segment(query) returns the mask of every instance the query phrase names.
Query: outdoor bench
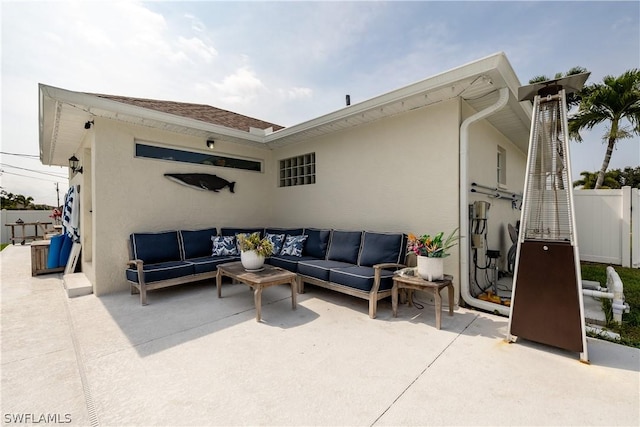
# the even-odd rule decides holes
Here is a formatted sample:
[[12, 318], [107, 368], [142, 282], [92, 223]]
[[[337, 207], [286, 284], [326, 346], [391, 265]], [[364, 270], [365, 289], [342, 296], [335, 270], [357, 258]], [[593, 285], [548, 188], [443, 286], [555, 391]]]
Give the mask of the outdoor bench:
[[[407, 236], [402, 233], [385, 233], [365, 231], [349, 231], [313, 228], [221, 228], [218, 236], [216, 227], [202, 230], [183, 230], [154, 233], [133, 233], [130, 237], [130, 260], [125, 274], [133, 292], [139, 292], [141, 304], [146, 306], [146, 291], [186, 283], [215, 278], [218, 264], [239, 260], [239, 252], [235, 244], [236, 234], [259, 232], [261, 237], [268, 236], [275, 244], [276, 254], [267, 259], [267, 263], [295, 272], [298, 277], [298, 292], [303, 292], [306, 283], [369, 300], [369, 317], [376, 318], [377, 301], [391, 295], [394, 270], [405, 267]], [[222, 241], [226, 246], [220, 247]]]

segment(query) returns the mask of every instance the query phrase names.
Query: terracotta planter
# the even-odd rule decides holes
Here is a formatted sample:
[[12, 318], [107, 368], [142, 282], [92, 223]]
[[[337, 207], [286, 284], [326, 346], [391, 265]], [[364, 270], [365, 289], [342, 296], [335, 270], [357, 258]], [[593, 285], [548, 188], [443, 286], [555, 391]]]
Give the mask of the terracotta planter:
[[417, 256], [417, 262], [418, 274], [424, 279], [429, 281], [438, 280], [442, 280], [444, 277], [444, 258], [434, 258], [423, 256]]
[[264, 264], [265, 258], [266, 257], [258, 255], [256, 251], [241, 251], [241, 262], [243, 266], [247, 270], [258, 270], [262, 268]]

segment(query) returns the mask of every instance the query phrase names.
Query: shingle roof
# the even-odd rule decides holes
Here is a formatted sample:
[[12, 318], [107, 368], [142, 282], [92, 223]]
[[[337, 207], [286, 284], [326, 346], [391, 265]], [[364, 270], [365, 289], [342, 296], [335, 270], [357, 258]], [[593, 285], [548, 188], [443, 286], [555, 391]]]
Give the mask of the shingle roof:
[[148, 99], [119, 96], [100, 94], [90, 94], [98, 97], [149, 109], [176, 115], [230, 128], [248, 132], [250, 127], [261, 129], [272, 127], [274, 132], [285, 127], [279, 125], [207, 105]]

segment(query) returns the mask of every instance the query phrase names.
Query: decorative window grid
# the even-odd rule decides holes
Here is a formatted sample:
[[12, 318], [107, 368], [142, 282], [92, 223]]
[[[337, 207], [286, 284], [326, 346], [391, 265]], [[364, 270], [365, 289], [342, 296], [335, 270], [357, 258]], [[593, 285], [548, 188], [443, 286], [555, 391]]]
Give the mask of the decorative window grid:
[[285, 187], [301, 185], [315, 184], [316, 180], [315, 152], [280, 160], [279, 175], [279, 187]]

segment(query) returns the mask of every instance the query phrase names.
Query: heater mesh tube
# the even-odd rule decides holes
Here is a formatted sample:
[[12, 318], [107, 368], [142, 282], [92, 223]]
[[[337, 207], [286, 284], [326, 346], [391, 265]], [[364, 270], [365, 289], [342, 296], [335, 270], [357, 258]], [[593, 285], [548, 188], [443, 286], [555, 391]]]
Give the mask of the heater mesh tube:
[[572, 241], [572, 227], [569, 190], [571, 184], [568, 176], [565, 155], [568, 151], [568, 137], [566, 116], [564, 112], [562, 95], [545, 99], [537, 97], [535, 101], [540, 106], [534, 106], [535, 117], [531, 151], [531, 167], [528, 172], [527, 189], [526, 187], [527, 202], [524, 208], [524, 239], [563, 241]]

